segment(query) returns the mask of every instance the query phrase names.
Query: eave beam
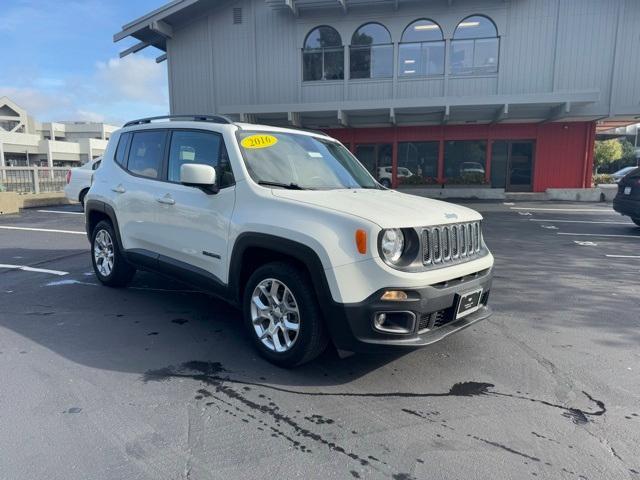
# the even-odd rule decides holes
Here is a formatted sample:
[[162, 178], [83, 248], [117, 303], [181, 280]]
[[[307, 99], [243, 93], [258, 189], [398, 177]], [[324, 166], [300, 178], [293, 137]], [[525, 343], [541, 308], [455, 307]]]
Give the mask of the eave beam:
[[299, 16], [299, 12], [297, 6], [295, 2], [295, 0], [285, 0], [285, 3], [289, 8], [293, 14], [293, 15], [297, 17]]
[[149, 24], [150, 30], [165, 38], [172, 38], [173, 34], [172, 27], [166, 23], [162, 21], [154, 21]]
[[562, 119], [566, 117], [570, 114], [571, 110], [571, 102], [566, 102], [552, 109], [549, 116], [543, 123], [547, 123], [557, 121]]
[[120, 53], [118, 57], [123, 58], [128, 55], [131, 54], [135, 53], [149, 46], [150, 46], [150, 44], [146, 42], [140, 42], [121, 52]]
[[344, 127], [348, 127], [349, 126], [348, 115], [342, 110], [338, 110], [338, 121], [340, 125]]
[[156, 63], [161, 63], [167, 60], [167, 55], [166, 53], [157, 57], [155, 60]]
[[503, 106], [498, 109], [491, 123], [492, 124], [494, 124], [499, 123], [507, 118], [509, 114], [509, 104], [504, 104]]
[[287, 116], [288, 120], [288, 121], [291, 125], [299, 128], [303, 125], [301, 125], [300, 113], [298, 112], [288, 112]]

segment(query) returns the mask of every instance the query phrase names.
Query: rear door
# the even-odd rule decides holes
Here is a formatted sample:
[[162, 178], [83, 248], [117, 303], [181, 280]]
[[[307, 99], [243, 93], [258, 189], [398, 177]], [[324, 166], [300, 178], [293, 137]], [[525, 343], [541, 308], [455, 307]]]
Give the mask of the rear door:
[[162, 129], [142, 130], [122, 135], [116, 153], [116, 161], [123, 169], [120, 175], [114, 178], [110, 187], [114, 194], [114, 201], [123, 245], [126, 250], [145, 250], [149, 252], [157, 252], [160, 245], [158, 235], [158, 204], [157, 199], [162, 186], [163, 162], [167, 140], [168, 130]]
[[[235, 202], [235, 187], [223, 139], [221, 134], [206, 130], [173, 129], [168, 138], [168, 158], [165, 177], [166, 181], [161, 184], [162, 191], [156, 193], [156, 202], [158, 211], [156, 231], [157, 252], [183, 264], [200, 269], [212, 274], [225, 284], [227, 280], [227, 245], [230, 220]], [[206, 164], [216, 168], [219, 190], [218, 194], [209, 194], [196, 187], [180, 185], [180, 167], [186, 163]]]

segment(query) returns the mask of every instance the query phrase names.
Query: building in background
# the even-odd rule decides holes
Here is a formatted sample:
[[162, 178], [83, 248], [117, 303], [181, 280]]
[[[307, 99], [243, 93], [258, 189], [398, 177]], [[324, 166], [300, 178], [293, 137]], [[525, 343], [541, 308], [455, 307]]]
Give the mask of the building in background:
[[7, 97], [0, 97], [0, 166], [36, 166], [55, 167], [78, 166], [103, 154], [110, 136], [118, 127], [102, 123], [86, 122], [51, 122], [41, 123], [32, 118], [26, 111], [17, 105]]
[[240, 0], [234, 1], [176, 0], [124, 26], [114, 37], [114, 42], [132, 36], [139, 42], [122, 52], [123, 56], [153, 45], [164, 52], [156, 61], [167, 61], [171, 113], [219, 113], [246, 121], [326, 130], [347, 145], [379, 181], [395, 186], [483, 186], [510, 191], [544, 191], [548, 188], [590, 188], [597, 121], [633, 123], [640, 113], [640, 51], [637, 47], [637, 27], [640, 23], [640, 3], [636, 0]]

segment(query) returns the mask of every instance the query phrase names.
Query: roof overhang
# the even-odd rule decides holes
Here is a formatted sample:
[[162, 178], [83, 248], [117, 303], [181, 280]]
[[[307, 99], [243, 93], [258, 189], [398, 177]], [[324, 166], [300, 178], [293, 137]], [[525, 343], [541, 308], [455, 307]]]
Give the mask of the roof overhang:
[[[123, 26], [121, 31], [113, 35], [113, 41], [117, 42], [128, 37], [136, 38], [139, 42], [120, 53], [120, 57], [139, 51], [149, 46], [155, 47], [166, 53], [166, 40], [172, 36], [174, 26], [183, 23], [211, 8], [212, 0], [174, 0], [163, 6]], [[166, 57], [160, 56], [157, 61], [163, 61]]]
[[479, 97], [437, 97], [417, 99], [391, 99], [380, 101], [356, 101], [313, 103], [257, 105], [228, 105], [219, 107], [220, 112], [236, 118], [252, 118], [255, 122], [279, 125], [293, 125], [313, 128], [402, 126], [421, 125], [521, 123], [539, 123], [595, 120], [599, 119], [584, 110], [600, 100], [599, 90], [528, 95], [491, 95]]

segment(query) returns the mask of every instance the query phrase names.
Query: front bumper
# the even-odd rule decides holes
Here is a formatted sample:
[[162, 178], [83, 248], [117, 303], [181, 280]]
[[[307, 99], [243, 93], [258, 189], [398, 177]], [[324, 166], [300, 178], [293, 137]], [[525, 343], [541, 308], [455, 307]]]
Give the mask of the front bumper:
[[619, 193], [614, 199], [613, 203], [613, 207], [615, 211], [623, 215], [628, 216], [632, 218], [640, 218], [640, 200], [638, 199], [629, 198]]
[[[421, 347], [437, 342], [454, 333], [489, 317], [492, 313], [487, 304], [492, 281], [492, 272], [490, 268], [458, 279], [434, 285], [417, 288], [403, 288], [395, 286], [379, 290], [362, 302], [354, 304], [341, 304], [333, 302], [331, 309], [325, 315], [334, 343], [339, 350], [357, 352], [378, 352], [400, 347], [411, 348]], [[403, 334], [382, 332], [374, 328], [374, 318], [377, 312], [412, 312], [415, 316], [415, 324], [412, 332]], [[477, 290], [482, 287], [481, 308], [463, 318], [455, 319], [458, 302], [460, 295]], [[384, 301], [380, 299], [384, 291], [389, 289], [403, 290], [410, 293], [410, 299], [402, 301]]]

